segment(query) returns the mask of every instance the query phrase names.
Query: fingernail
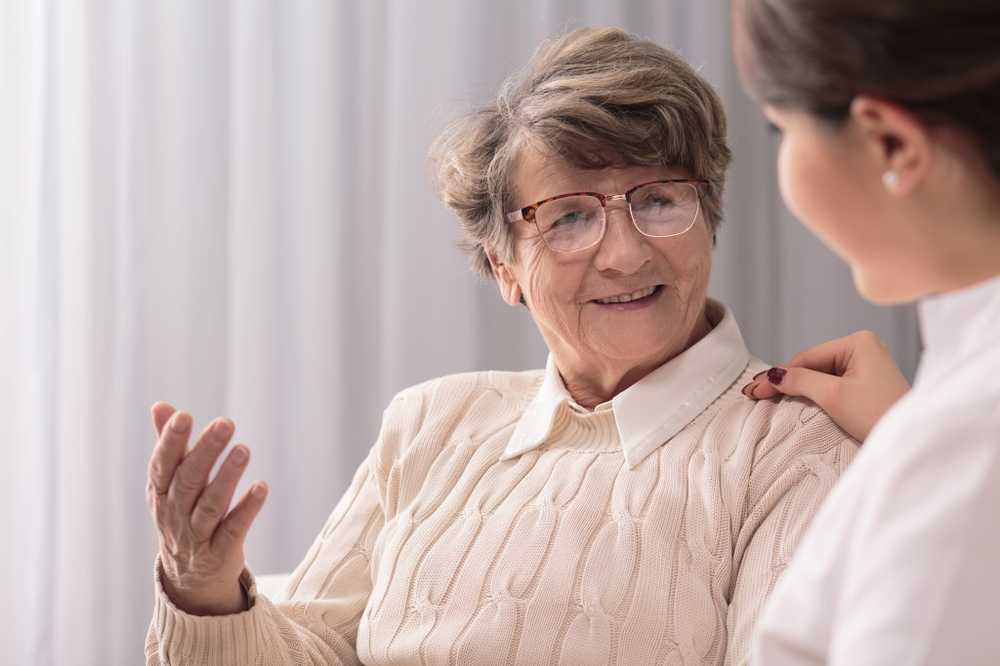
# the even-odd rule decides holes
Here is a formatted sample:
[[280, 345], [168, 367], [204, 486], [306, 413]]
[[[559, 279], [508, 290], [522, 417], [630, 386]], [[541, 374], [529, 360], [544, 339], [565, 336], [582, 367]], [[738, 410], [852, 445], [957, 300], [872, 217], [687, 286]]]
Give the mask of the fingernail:
[[759, 372], [755, 375], [754, 375], [752, 379], [755, 380], [755, 381], [768, 372], [767, 370]]
[[776, 386], [781, 384], [787, 372], [785, 369], [775, 367], [767, 371], [767, 376], [770, 383]]
[[754, 382], [751, 382], [744, 386], [741, 391], [744, 396], [748, 398], [752, 398], [752, 393], [748, 393], [748, 389], [750, 389], [753, 385], [754, 387]]
[[258, 483], [253, 486], [251, 493], [256, 497], [259, 498], [265, 497], [267, 490], [265, 484], [261, 483]]
[[235, 463], [242, 463], [246, 461], [247, 457], [247, 450], [242, 447], [236, 447], [233, 451], [232, 458]]
[[184, 412], [177, 412], [172, 419], [171, 428], [178, 433], [183, 433], [188, 431], [191, 426], [191, 419], [190, 415]]
[[212, 432], [216, 437], [225, 438], [231, 434], [232, 430], [232, 424], [226, 419], [221, 419], [214, 424], [212, 428]]

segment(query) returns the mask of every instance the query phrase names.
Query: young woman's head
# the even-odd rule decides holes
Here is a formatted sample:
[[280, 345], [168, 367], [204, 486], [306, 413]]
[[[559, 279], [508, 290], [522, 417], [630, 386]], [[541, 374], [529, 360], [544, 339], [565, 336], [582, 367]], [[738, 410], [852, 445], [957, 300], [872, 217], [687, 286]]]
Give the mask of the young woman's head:
[[1000, 3], [993, 0], [740, 0], [734, 3], [734, 48], [745, 85], [784, 136], [779, 158], [779, 177], [783, 196], [794, 213], [852, 266], [859, 291], [873, 302], [906, 302], [930, 293], [958, 288], [1000, 273], [1000, 81]]

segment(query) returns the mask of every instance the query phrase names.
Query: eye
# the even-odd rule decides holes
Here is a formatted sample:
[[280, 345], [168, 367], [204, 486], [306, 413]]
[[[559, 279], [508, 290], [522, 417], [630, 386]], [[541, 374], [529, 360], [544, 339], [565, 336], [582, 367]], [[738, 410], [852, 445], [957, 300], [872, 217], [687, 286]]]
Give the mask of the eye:
[[661, 194], [652, 193], [644, 197], [639, 201], [633, 203], [633, 206], [645, 210], [671, 207], [675, 205], [675, 201], [671, 197]]
[[781, 128], [772, 122], [768, 122], [767, 125], [769, 132], [776, 135], [780, 136], [784, 133]]
[[570, 211], [558, 217], [552, 225], [552, 227], [564, 227], [573, 225], [585, 221], [587, 214], [583, 211]]

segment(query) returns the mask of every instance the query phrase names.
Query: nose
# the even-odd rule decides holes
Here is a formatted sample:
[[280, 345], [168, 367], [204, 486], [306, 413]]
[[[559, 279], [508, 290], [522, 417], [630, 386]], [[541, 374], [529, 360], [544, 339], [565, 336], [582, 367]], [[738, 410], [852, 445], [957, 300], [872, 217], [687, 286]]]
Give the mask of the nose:
[[609, 205], [606, 209], [607, 225], [604, 237], [599, 244], [593, 260], [596, 268], [602, 272], [609, 271], [629, 275], [636, 273], [648, 262], [652, 260], [652, 249], [646, 237], [641, 234], [635, 226], [626, 205], [614, 206]]

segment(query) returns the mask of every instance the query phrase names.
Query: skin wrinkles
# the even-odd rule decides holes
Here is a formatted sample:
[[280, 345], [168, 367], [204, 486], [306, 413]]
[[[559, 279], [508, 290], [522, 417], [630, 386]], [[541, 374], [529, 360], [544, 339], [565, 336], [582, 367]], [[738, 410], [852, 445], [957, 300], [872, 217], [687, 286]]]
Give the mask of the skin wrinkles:
[[[705, 314], [707, 285], [711, 268], [712, 232], [702, 215], [685, 235], [667, 238], [652, 238], [642, 235], [633, 225], [623, 202], [609, 203], [607, 228], [604, 239], [592, 249], [566, 254], [551, 252], [530, 222], [514, 223], [514, 261], [504, 265], [490, 252], [500, 291], [507, 303], [517, 305], [522, 294], [556, 362], [567, 388], [580, 405], [591, 408], [606, 401], [696, 342], [712, 328]], [[676, 168], [622, 165], [593, 171], [578, 168], [529, 148], [519, 161], [514, 176], [515, 205], [525, 205], [566, 192], [589, 191], [611, 194], [621, 193], [639, 183], [660, 178], [690, 177]], [[653, 303], [641, 310], [619, 311], [596, 304], [592, 301], [657, 285], [664, 286]]]

